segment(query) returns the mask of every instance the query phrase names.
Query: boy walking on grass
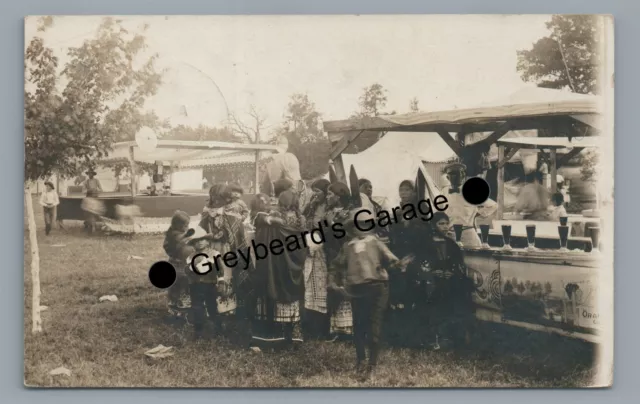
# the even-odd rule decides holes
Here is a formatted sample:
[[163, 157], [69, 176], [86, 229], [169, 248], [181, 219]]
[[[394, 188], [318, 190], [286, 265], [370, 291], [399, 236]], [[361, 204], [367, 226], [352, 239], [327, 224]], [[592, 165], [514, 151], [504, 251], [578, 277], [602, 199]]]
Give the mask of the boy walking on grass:
[[[344, 226], [352, 239], [344, 244], [340, 252], [330, 265], [329, 274], [329, 287], [350, 298], [352, 306], [354, 334], [354, 341], [356, 348], [356, 371], [366, 377], [370, 375], [377, 365], [380, 345], [381, 326], [389, 295], [388, 286], [388, 274], [386, 269], [399, 268], [403, 271], [410, 259], [399, 260], [373, 232], [363, 231], [358, 228], [368, 228], [369, 224], [362, 221], [356, 227], [353, 214], [350, 219]], [[365, 362], [367, 345], [369, 352], [369, 358], [367, 366]], [[365, 215], [360, 213], [358, 219], [363, 220]]]

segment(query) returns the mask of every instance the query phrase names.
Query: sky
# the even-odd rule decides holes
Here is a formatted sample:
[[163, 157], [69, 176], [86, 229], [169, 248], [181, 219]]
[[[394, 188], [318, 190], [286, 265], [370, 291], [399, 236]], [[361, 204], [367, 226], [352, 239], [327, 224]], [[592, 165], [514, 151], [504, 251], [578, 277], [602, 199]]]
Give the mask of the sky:
[[[423, 111], [470, 107], [505, 96], [525, 86], [516, 70], [516, 50], [527, 49], [538, 39], [548, 34], [545, 24], [551, 17], [546, 15], [511, 16], [503, 15], [418, 15], [355, 16], [120, 16], [126, 29], [139, 30], [145, 24], [150, 25], [146, 34], [149, 53], [158, 53], [158, 68], [167, 69], [162, 87], [145, 106], [175, 124], [223, 126], [230, 111], [245, 119], [252, 104], [273, 128], [282, 122], [290, 96], [295, 93], [306, 93], [325, 120], [345, 119], [358, 109], [358, 99], [365, 87], [377, 82], [388, 90], [386, 111], [409, 112], [409, 101], [416, 96]], [[87, 16], [55, 17], [54, 25], [44, 35], [45, 44], [53, 48], [62, 66], [68, 59], [67, 50], [94, 36], [101, 17]], [[37, 18], [31, 17], [25, 21], [25, 47], [36, 32]], [[180, 114], [186, 108], [187, 116]]]

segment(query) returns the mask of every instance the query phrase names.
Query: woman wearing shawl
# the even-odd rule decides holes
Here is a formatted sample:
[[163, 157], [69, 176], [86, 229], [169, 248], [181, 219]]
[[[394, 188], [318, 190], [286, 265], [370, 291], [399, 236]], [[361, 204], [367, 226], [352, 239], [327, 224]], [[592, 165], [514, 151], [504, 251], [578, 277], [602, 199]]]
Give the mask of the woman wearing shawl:
[[[373, 189], [371, 181], [367, 179], [363, 178], [358, 180], [359, 189], [361, 194], [363, 194], [373, 207], [373, 212], [376, 217], [384, 208], [380, 204], [373, 200]], [[389, 235], [389, 228], [385, 226], [383, 227], [378, 226], [376, 229], [376, 233], [381, 240], [388, 243]]]
[[[227, 190], [225, 185], [216, 184], [211, 187], [209, 200], [203, 211], [200, 225], [212, 238], [212, 248], [222, 255], [230, 251], [246, 250], [247, 247], [242, 217], [228, 209], [225, 209], [226, 202], [224, 196]], [[233, 314], [236, 308], [244, 306], [246, 296], [249, 292], [247, 279], [249, 274], [239, 266], [232, 268], [227, 267], [222, 260], [218, 260], [219, 269], [224, 271], [225, 282], [230, 285], [232, 293], [219, 299], [218, 309], [220, 314]]]
[[[283, 343], [287, 346], [291, 346], [294, 340], [302, 341], [298, 326], [300, 319], [300, 301], [304, 296], [304, 264], [307, 252], [304, 248], [288, 248], [294, 237], [299, 239], [304, 227], [304, 219], [300, 213], [296, 194], [289, 188], [279, 194], [277, 207], [266, 212], [259, 212], [255, 214], [254, 224], [256, 229], [255, 238], [256, 245], [262, 244], [266, 248], [279, 244], [281, 248], [276, 248], [282, 254], [274, 254], [271, 250], [266, 253], [266, 257], [256, 260], [256, 266], [252, 276], [252, 280], [255, 303], [255, 317], [252, 329], [252, 344], [258, 346], [267, 343]], [[303, 246], [302, 241], [298, 239], [298, 245]]]
[[[327, 280], [328, 276], [327, 263], [323, 246], [309, 241], [309, 255], [305, 262], [305, 311], [303, 320], [305, 331], [311, 336], [318, 338], [328, 338], [330, 326], [327, 310]], [[303, 213], [307, 224], [307, 230], [311, 231], [319, 226], [319, 222], [325, 219], [327, 211], [327, 194], [330, 183], [327, 179], [318, 179], [312, 183], [311, 187], [313, 194]]]
[[[344, 298], [342, 294], [332, 290], [328, 290], [327, 300], [328, 308], [330, 315], [330, 334], [333, 335], [333, 340], [353, 335], [353, 325], [352, 310], [350, 301]], [[346, 184], [339, 182], [334, 182], [328, 187], [327, 194], [327, 200], [328, 210], [326, 216], [326, 220], [330, 229], [335, 222], [346, 223], [349, 219], [349, 214], [352, 203], [352, 197], [349, 188]], [[332, 262], [338, 255], [344, 243], [348, 241], [346, 237], [340, 238], [334, 237], [333, 233], [331, 234], [326, 234], [326, 240], [324, 244], [324, 251], [327, 262]]]

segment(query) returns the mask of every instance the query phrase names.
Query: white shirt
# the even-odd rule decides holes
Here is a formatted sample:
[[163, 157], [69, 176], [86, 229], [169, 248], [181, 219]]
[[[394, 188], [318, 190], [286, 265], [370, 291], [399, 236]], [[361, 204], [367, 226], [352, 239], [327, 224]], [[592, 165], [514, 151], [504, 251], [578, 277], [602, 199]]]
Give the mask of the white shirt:
[[461, 192], [457, 193], [450, 193], [450, 188], [446, 188], [440, 193], [448, 199], [448, 206], [445, 212], [450, 217], [450, 225], [459, 224], [463, 226], [463, 230], [461, 238], [461, 243], [466, 247], [477, 247], [482, 244], [475, 228], [475, 220], [476, 216], [487, 218], [496, 212], [498, 206], [496, 202], [488, 198], [482, 205], [473, 205], [468, 203], [464, 198]]
[[59, 205], [59, 198], [57, 192], [54, 190], [50, 191], [45, 191], [41, 194], [40, 203], [43, 206], [48, 207], [51, 205], [55, 206]]

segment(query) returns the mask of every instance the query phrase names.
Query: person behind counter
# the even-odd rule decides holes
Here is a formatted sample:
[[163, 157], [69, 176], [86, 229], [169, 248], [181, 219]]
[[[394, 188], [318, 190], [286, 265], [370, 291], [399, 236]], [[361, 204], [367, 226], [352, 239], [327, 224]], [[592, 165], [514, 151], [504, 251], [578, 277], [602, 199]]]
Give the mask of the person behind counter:
[[[496, 212], [497, 208], [497, 203], [490, 199], [479, 205], [472, 205], [465, 200], [462, 194], [462, 186], [466, 179], [466, 165], [457, 162], [449, 164], [444, 168], [451, 185], [442, 191], [442, 195], [446, 196], [449, 206], [447, 210], [450, 220], [451, 225], [457, 224], [462, 225], [463, 229], [461, 239], [463, 246], [468, 247], [481, 247], [481, 241], [478, 235], [475, 225], [476, 217], [488, 218]], [[450, 229], [449, 237], [454, 237], [453, 231]]]
[[527, 183], [522, 189], [518, 195], [515, 207], [515, 211], [523, 214], [523, 218], [527, 220], [546, 220], [548, 215], [549, 199], [549, 194], [547, 188], [542, 184], [543, 176], [542, 172], [534, 172], [526, 176], [526, 181]]
[[565, 203], [563, 194], [557, 191], [552, 197], [552, 204], [549, 208], [548, 216], [548, 220], [558, 222], [561, 217], [566, 217], [567, 213], [564, 204]]

